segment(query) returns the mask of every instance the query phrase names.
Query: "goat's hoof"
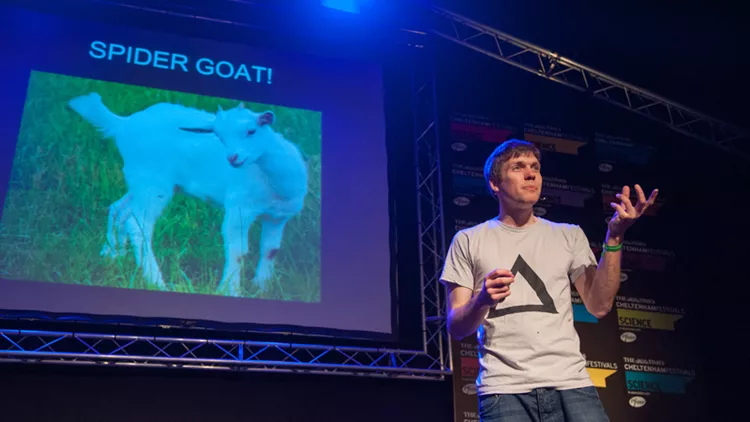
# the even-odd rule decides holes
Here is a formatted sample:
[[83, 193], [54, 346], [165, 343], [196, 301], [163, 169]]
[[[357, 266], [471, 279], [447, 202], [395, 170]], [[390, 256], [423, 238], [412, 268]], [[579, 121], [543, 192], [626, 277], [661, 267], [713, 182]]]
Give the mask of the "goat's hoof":
[[219, 294], [224, 296], [231, 297], [241, 297], [241, 293], [235, 290], [231, 289], [229, 290], [224, 290], [219, 292]]
[[149, 288], [150, 289], [160, 291], [166, 291], [168, 290], [165, 283], [161, 280], [158, 280], [154, 281], [148, 281], [147, 284]]
[[260, 268], [256, 274], [253, 280], [253, 282], [260, 290], [265, 291], [269, 281], [272, 279], [272, 271], [264, 270], [266, 269]]
[[236, 287], [231, 283], [221, 282], [217, 290], [217, 294], [225, 296], [236, 297], [241, 297], [242, 295], [240, 289]]
[[254, 285], [255, 285], [262, 291], [266, 290], [268, 278], [257, 278], [257, 277], [252, 281]]
[[101, 257], [108, 257], [114, 259], [126, 255], [126, 249], [121, 247], [117, 248], [112, 248], [109, 244], [105, 244], [102, 249], [100, 253]]

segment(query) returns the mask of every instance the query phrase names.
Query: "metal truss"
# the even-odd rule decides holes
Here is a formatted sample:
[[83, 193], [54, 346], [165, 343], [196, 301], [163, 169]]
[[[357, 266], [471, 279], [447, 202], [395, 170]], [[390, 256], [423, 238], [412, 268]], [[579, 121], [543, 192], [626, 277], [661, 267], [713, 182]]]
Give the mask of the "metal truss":
[[425, 350], [427, 354], [439, 359], [441, 368], [446, 369], [450, 368], [450, 350], [445, 318], [444, 291], [439, 278], [442, 270], [446, 248], [445, 241], [440, 149], [438, 115], [435, 74], [431, 72], [415, 72], [412, 79], [412, 109], [414, 113], [415, 164], [417, 180], [417, 212], [418, 216], [420, 277], [422, 292], [422, 312], [425, 317], [423, 325]]
[[406, 350], [272, 342], [217, 340], [198, 338], [177, 338], [68, 332], [34, 331], [13, 328], [13, 320], [0, 320], [0, 362], [56, 363], [61, 364], [213, 369], [250, 371], [274, 371], [396, 377], [400, 378], [443, 379], [450, 371], [450, 360], [446, 353], [448, 344], [445, 329], [442, 292], [438, 280], [444, 254], [443, 221], [439, 159], [435, 81], [433, 72], [418, 72], [413, 75], [414, 137], [417, 158], [418, 208], [420, 251], [419, 258], [422, 295], [423, 350]]
[[534, 45], [445, 9], [434, 6], [429, 9], [437, 16], [432, 33], [436, 35], [504, 62], [511, 65], [586, 93], [594, 97], [663, 124], [675, 131], [724, 150], [750, 161], [750, 133], [743, 129], [711, 117], [671, 101], [638, 87], [631, 85], [563, 57], [558, 54]]
[[61, 332], [17, 330], [0, 330], [0, 362], [49, 363], [83, 365], [94, 365], [154, 367], [225, 370], [295, 372], [326, 374], [359, 374], [372, 376], [441, 378], [444, 374], [434, 358], [427, 356], [424, 352], [315, 345], [244, 341], [149, 337]]

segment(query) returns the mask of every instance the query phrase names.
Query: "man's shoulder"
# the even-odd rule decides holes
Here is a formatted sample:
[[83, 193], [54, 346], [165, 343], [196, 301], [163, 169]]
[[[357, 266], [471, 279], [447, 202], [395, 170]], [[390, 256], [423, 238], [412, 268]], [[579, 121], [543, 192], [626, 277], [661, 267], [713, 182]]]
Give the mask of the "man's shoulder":
[[[454, 236], [454, 240], [465, 242], [481, 237], [489, 232], [492, 232], [501, 235], [505, 232], [499, 228], [503, 225], [494, 218], [458, 230]], [[576, 224], [565, 222], [559, 222], [539, 217], [537, 217], [537, 227], [530, 227], [531, 230], [543, 235], [552, 233], [559, 233], [568, 236], [582, 230], [580, 226]]]
[[455, 236], [458, 238], [461, 237], [468, 239], [475, 237], [481, 234], [489, 229], [495, 219], [489, 219], [471, 226], [463, 228], [457, 231]]
[[565, 222], [559, 222], [539, 217], [537, 217], [538, 221], [543, 225], [550, 229], [564, 231], [568, 232], [573, 231], [580, 229], [580, 226], [576, 224]]
[[582, 227], [577, 224], [565, 222], [554, 222], [543, 218], [540, 222], [545, 226], [542, 235], [550, 241], [555, 241], [562, 242], [568, 249], [573, 248], [582, 241], [586, 242], [587, 239]]

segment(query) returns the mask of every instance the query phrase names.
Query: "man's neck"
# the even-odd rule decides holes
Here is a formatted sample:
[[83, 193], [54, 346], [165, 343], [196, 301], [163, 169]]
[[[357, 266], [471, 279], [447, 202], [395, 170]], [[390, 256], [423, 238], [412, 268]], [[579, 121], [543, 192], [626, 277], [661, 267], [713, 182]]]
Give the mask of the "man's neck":
[[509, 226], [516, 227], [524, 227], [532, 224], [536, 222], [536, 218], [533, 214], [533, 209], [514, 209], [501, 205], [499, 210], [498, 219], [503, 223]]

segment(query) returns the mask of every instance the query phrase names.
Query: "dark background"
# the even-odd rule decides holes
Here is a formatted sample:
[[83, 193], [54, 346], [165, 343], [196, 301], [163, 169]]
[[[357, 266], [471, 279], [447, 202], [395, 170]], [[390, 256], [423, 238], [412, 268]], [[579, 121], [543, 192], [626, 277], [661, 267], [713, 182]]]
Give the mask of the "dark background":
[[[440, 42], [437, 51], [442, 127], [452, 113], [473, 113], [578, 128], [595, 127], [619, 133], [625, 130], [634, 138], [656, 145], [661, 152], [650, 168], [660, 176], [653, 180], [670, 200], [664, 212], [672, 219], [663, 234], [676, 250], [678, 263], [673, 275], [675, 294], [688, 297], [694, 321], [693, 344], [702, 364], [711, 420], [731, 420], [748, 373], [739, 339], [747, 322], [748, 273], [743, 245], [750, 235], [745, 194], [750, 180], [747, 163], [715, 149], [677, 135], [638, 116], [592, 100], [569, 89], [459, 47]], [[0, 404], [4, 420], [41, 421], [214, 420], [228, 415], [243, 420], [291, 421], [335, 420], [452, 421], [451, 381], [439, 382], [260, 373], [242, 374], [30, 366], [0, 366]], [[742, 76], [749, 62], [745, 50], [747, 31], [740, 28], [748, 15], [727, 2], [698, 3], [629, 1], [615, 6], [589, 0], [550, 2], [500, 2], [492, 9], [467, 3], [450, 5], [452, 9], [616, 77], [741, 126], [746, 125], [749, 85]], [[185, 19], [208, 33], [221, 32], [226, 25]], [[637, 181], [650, 189], [652, 181]], [[215, 14], [224, 2], [216, 1]]]

